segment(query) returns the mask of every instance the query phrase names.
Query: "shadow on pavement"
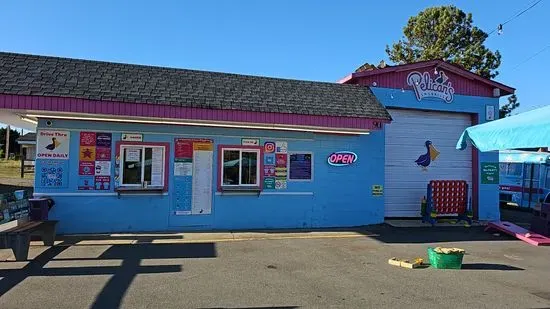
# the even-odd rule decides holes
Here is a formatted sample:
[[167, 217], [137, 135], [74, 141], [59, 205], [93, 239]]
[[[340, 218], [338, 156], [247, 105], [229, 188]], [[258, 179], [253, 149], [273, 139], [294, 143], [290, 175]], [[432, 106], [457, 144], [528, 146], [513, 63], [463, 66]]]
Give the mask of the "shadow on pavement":
[[73, 245], [77, 244], [81, 241], [90, 241], [99, 240], [103, 241], [118, 240], [132, 240], [139, 244], [151, 243], [155, 240], [179, 240], [183, 239], [181, 235], [168, 235], [164, 234], [160, 235], [123, 235], [101, 234], [96, 234], [92, 235], [61, 235], [57, 236], [56, 240], [60, 240]]
[[460, 269], [467, 270], [495, 270], [508, 271], [512, 271], [525, 270], [522, 268], [516, 267], [508, 265], [501, 264], [481, 263], [471, 263], [467, 264], [462, 264], [462, 268]]
[[453, 227], [426, 227], [404, 228], [397, 228], [385, 225], [378, 225], [365, 227], [362, 231], [366, 236], [384, 243], [427, 243], [450, 242], [477, 241], [496, 241], [509, 240], [512, 238], [495, 236], [493, 233], [484, 232], [484, 227], [471, 227], [467, 228]]
[[[217, 258], [215, 243], [187, 243], [165, 244], [117, 245], [112, 245], [98, 257], [92, 258], [55, 258], [76, 243], [65, 240], [60, 244], [49, 248], [34, 259], [30, 261], [22, 269], [10, 269], [0, 270], [0, 277], [4, 277], [0, 282], [0, 297], [29, 277], [36, 276], [77, 276], [100, 275], [113, 275], [101, 290], [90, 308], [118, 308], [127, 290], [134, 279], [139, 274], [177, 273], [182, 271], [181, 265], [154, 265], [146, 266], [140, 265], [142, 259], [208, 258]], [[91, 261], [111, 260], [118, 259], [122, 260], [122, 264], [118, 266], [64, 267], [45, 267], [47, 263], [53, 260], [58, 261], [80, 261], [84, 260]], [[140, 236], [132, 236], [139, 243]], [[72, 238], [73, 242], [79, 240]], [[147, 236], [148, 239], [153, 236]]]

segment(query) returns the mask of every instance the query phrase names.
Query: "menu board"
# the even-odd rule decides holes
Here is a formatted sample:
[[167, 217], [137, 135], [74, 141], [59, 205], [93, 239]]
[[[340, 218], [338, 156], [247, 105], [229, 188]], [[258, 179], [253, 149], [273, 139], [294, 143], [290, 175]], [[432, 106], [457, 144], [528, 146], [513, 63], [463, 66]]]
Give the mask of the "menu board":
[[192, 192], [192, 214], [211, 214], [212, 194], [212, 186], [213, 164], [213, 151], [202, 151], [194, 151], [193, 161], [194, 165]]
[[294, 180], [312, 180], [312, 155], [309, 153], [293, 153], [295, 154], [290, 154], [289, 159], [289, 179]]
[[198, 215], [211, 213], [212, 197], [213, 165], [213, 141], [208, 139], [198, 139], [176, 138], [174, 142], [175, 146], [174, 167], [175, 199], [174, 198], [173, 210], [175, 215]]

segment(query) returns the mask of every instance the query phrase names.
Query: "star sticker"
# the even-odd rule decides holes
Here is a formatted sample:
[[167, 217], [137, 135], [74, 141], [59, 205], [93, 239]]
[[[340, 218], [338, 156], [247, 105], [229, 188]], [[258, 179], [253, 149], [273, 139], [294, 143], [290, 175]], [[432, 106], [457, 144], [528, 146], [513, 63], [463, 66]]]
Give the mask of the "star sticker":
[[86, 148], [82, 153], [84, 158], [91, 158], [92, 152], [91, 153], [90, 149]]

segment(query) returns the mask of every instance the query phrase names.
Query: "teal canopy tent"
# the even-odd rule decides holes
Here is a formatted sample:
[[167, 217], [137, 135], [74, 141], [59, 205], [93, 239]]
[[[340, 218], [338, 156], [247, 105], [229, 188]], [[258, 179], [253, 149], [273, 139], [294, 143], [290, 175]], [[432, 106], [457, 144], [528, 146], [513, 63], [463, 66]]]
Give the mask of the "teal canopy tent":
[[549, 106], [501, 119], [467, 128], [462, 134], [456, 146], [457, 149], [466, 149], [468, 140], [475, 147], [481, 151], [490, 151], [511, 149], [530, 148], [546, 147], [550, 146], [550, 104]]

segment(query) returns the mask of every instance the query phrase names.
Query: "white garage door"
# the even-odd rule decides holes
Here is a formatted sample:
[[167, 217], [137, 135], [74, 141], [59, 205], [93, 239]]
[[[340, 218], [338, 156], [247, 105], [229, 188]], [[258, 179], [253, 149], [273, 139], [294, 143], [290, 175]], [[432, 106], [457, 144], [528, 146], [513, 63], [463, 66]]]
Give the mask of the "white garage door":
[[[430, 180], [467, 180], [471, 193], [472, 162], [472, 153], [471, 148], [461, 151], [455, 149], [456, 144], [464, 129], [472, 124], [470, 115], [466, 114], [411, 110], [388, 109], [394, 121], [385, 127], [385, 217], [420, 217], [421, 198], [426, 195], [427, 185]], [[427, 160], [430, 155], [426, 145], [427, 140], [432, 142], [432, 155], [439, 152], [435, 160]]]

